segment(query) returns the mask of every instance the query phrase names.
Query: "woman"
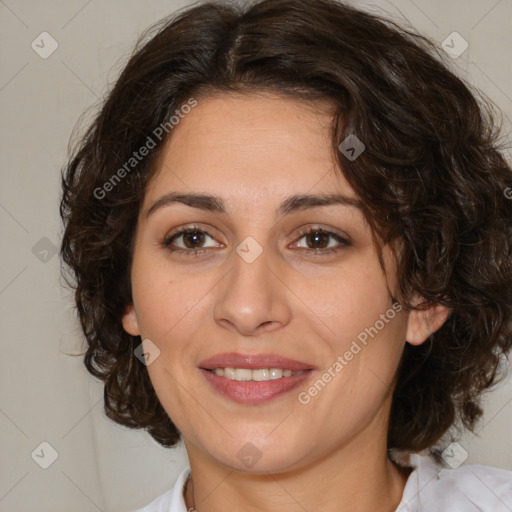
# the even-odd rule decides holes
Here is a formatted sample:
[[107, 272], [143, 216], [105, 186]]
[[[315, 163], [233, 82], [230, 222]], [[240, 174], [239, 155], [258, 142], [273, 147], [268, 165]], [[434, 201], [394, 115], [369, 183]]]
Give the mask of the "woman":
[[169, 448], [183, 438], [190, 463], [173, 488], [140, 511], [303, 510], [341, 511], [512, 510], [512, 472], [481, 466], [441, 467], [459, 465], [463, 448], [449, 437], [458, 425], [473, 430], [481, 414], [479, 396], [499, 380], [499, 361], [512, 346], [511, 203], [506, 194], [512, 185], [512, 171], [499, 152], [491, 109], [441, 62], [428, 41], [385, 20], [331, 0], [264, 0], [244, 8], [218, 3], [202, 3], [159, 25], [149, 39], [140, 43], [64, 172], [61, 212], [65, 225], [61, 254], [72, 273], [78, 312], [89, 345], [84, 362], [91, 373], [105, 382], [106, 415], [124, 426], [145, 429], [159, 443]]

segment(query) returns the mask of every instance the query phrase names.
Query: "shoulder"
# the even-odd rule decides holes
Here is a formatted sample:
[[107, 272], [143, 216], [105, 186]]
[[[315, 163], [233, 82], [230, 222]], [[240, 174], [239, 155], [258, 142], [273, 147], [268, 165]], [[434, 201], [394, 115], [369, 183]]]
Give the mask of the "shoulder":
[[159, 496], [143, 507], [131, 512], [187, 512], [185, 502], [183, 496], [183, 491], [186, 480], [190, 473], [190, 467], [186, 467], [179, 475], [172, 489]]
[[455, 469], [446, 469], [436, 463], [433, 458], [427, 455], [413, 454], [410, 458], [410, 466], [414, 468], [407, 481], [403, 494], [402, 500], [395, 512], [420, 512], [434, 510], [441, 510], [445, 512], [510, 512], [512, 508], [512, 472], [492, 467], [480, 465], [473, 465], [461, 466]]

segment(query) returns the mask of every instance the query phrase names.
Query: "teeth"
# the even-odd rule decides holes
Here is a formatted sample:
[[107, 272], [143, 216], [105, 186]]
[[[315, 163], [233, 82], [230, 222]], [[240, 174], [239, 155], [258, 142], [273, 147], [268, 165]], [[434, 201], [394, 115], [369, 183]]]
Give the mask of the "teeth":
[[273, 368], [269, 370], [270, 374], [270, 378], [273, 379], [278, 379], [282, 377], [283, 376], [283, 372], [281, 369]]
[[263, 381], [270, 380], [270, 370], [268, 369], [260, 369], [256, 370], [253, 370], [249, 373], [251, 373], [252, 380], [257, 381]]
[[217, 368], [213, 370], [213, 373], [218, 376], [222, 376], [231, 380], [242, 381], [265, 381], [279, 379], [283, 377], [289, 377], [303, 373], [303, 371], [293, 372], [289, 369], [269, 368], [271, 369], [265, 368], [253, 370], [249, 369], [233, 368]]

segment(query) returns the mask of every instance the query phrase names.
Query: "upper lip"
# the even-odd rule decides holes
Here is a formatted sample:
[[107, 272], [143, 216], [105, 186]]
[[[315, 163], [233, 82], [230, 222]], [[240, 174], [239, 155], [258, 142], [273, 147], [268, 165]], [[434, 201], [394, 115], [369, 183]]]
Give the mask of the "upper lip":
[[315, 369], [312, 365], [273, 354], [267, 354], [247, 355], [236, 353], [221, 353], [200, 362], [199, 367], [204, 369], [213, 370], [217, 368], [233, 368], [250, 369], [273, 368], [288, 369], [295, 372], [298, 371]]

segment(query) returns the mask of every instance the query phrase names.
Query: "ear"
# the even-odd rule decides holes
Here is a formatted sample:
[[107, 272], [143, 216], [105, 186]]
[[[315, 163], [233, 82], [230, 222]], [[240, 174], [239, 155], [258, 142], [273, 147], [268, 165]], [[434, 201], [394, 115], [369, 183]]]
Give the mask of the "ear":
[[411, 310], [409, 313], [406, 336], [406, 341], [412, 345], [420, 345], [426, 341], [430, 335], [437, 331], [444, 323], [447, 319], [451, 310], [447, 307], [439, 304], [435, 304], [430, 307], [422, 310], [418, 309]]
[[130, 334], [135, 336], [140, 335], [140, 332], [137, 318], [135, 308], [133, 304], [126, 305], [125, 311], [122, 318], [122, 324], [125, 331]]

